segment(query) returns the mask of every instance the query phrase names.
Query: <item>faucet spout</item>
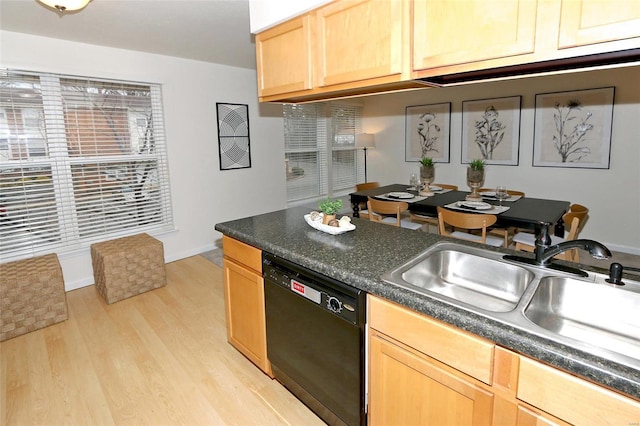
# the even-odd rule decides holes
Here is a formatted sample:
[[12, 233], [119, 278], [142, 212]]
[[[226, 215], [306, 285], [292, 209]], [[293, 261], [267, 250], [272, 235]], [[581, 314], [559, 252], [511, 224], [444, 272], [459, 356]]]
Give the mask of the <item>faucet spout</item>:
[[611, 257], [612, 255], [609, 249], [605, 246], [597, 241], [585, 239], [577, 239], [575, 240], [566, 241], [556, 245], [547, 247], [539, 246], [536, 247], [536, 263], [541, 266], [548, 266], [554, 256], [572, 249], [581, 249], [590, 253], [595, 259], [606, 259]]

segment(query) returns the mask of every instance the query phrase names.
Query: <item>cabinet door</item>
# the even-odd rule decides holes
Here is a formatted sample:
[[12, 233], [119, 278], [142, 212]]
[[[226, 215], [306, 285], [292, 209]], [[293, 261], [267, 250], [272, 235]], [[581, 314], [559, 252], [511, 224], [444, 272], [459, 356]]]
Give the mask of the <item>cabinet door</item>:
[[224, 277], [225, 305], [228, 341], [266, 373], [271, 376], [271, 367], [267, 358], [266, 343], [266, 333], [264, 295], [264, 282], [261, 275], [226, 257], [225, 256], [223, 269]]
[[458, 375], [438, 365], [424, 356], [420, 356], [384, 339], [379, 336], [373, 335], [370, 340], [369, 425], [491, 425], [492, 418], [493, 395], [469, 382], [462, 374]]
[[318, 34], [317, 38], [318, 48], [318, 78], [320, 87], [336, 84], [355, 82], [361, 80], [396, 75], [398, 81], [403, 70], [403, 49], [408, 56], [408, 32], [403, 36], [403, 30], [408, 30], [408, 1], [372, 0], [345, 0], [330, 4], [318, 10]]
[[562, 0], [559, 41], [558, 48], [567, 48], [588, 45], [597, 43], [621, 40], [640, 36], [640, 0]]
[[592, 383], [588, 382], [577, 377], [531, 359], [521, 356], [518, 383], [517, 398], [571, 424], [600, 425], [631, 425], [640, 423], [640, 401], [636, 401]]
[[530, 53], [534, 52], [537, 4], [536, 0], [466, 0], [444, 1], [415, 0], [412, 20], [413, 48], [412, 58], [414, 71], [431, 68], [468, 63]]
[[257, 35], [256, 40], [258, 91], [259, 97], [309, 90], [312, 88], [312, 41], [313, 22], [309, 14], [293, 19]]
[[553, 417], [545, 413], [537, 411], [525, 406], [519, 405], [518, 408], [516, 426], [553, 426], [557, 425], [562, 426], [568, 426], [569, 424]]

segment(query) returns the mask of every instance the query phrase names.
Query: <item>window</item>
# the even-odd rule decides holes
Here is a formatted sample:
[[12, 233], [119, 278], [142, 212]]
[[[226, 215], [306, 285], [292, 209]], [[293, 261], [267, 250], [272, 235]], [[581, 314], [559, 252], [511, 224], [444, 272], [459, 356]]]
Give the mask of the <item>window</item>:
[[333, 196], [351, 191], [362, 176], [359, 153], [355, 147], [355, 135], [361, 133], [362, 107], [353, 105], [334, 103], [326, 104], [283, 105], [287, 198], [290, 202], [326, 196]]
[[69, 248], [83, 247], [93, 242], [124, 235], [172, 228], [172, 219], [160, 89], [157, 85], [134, 83], [90, 80], [74, 77], [0, 70], [0, 255], [4, 258], [19, 257]]

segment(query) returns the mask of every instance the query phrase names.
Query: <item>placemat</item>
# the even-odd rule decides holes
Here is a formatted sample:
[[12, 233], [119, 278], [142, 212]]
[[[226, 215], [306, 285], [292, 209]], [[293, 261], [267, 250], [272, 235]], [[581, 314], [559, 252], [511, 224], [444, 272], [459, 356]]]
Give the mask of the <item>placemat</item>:
[[388, 193], [385, 194], [377, 195], [372, 198], [374, 198], [389, 201], [400, 201], [404, 202], [411, 203], [417, 202], [425, 199], [429, 197], [421, 196], [414, 196], [413, 198], [407, 199], [403, 198], [387, 197]]
[[[435, 195], [439, 194], [443, 194], [452, 190], [444, 188], [440, 190], [435, 190], [431, 189], [431, 193], [432, 191]], [[405, 190], [408, 191], [415, 191], [415, 187], [409, 187]]]
[[450, 209], [455, 210], [474, 213], [491, 214], [499, 214], [505, 212], [511, 208], [507, 206], [498, 206], [492, 205], [492, 209], [486, 209], [482, 210], [469, 207], [462, 206], [463, 201], [456, 202], [445, 205], [445, 207]]
[[[494, 201], [499, 201], [499, 199], [495, 197], [495, 193], [482, 193], [482, 192], [478, 194], [481, 195], [483, 199]], [[510, 195], [509, 197], [501, 201], [506, 202], [513, 202], [518, 200], [522, 198], [522, 196], [518, 195]]]

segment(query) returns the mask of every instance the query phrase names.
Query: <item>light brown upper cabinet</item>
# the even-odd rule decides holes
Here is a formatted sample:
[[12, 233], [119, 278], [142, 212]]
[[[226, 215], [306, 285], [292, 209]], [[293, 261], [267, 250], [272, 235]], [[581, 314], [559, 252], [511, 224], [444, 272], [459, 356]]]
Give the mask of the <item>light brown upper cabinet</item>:
[[525, 54], [534, 52], [535, 44], [537, 4], [536, 0], [519, 0], [515, 1], [493, 0], [472, 0], [438, 1], [414, 0], [413, 5], [412, 27], [413, 33], [413, 51], [412, 58], [414, 71], [468, 63]]
[[627, 61], [634, 60], [640, 48], [640, 0], [472, 0], [335, 0], [330, 3], [256, 35], [259, 101], [302, 102], [404, 89], [426, 87], [416, 79], [439, 77], [460, 73], [492, 70], [496, 68], [526, 68], [526, 72], [546, 72], [552, 65], [575, 67], [586, 66], [584, 61], [573, 58], [589, 58], [589, 66], [597, 65], [612, 51], [618, 57], [623, 50]]
[[559, 41], [558, 47], [562, 49], [640, 37], [640, 0], [618, 0], [614, 1], [592, 0], [562, 0]]
[[315, 35], [313, 29], [315, 21], [310, 13], [296, 18], [256, 35], [257, 74], [258, 78], [258, 94], [260, 98], [276, 95], [297, 92], [303, 92], [312, 88], [313, 68], [313, 51], [312, 40]]
[[373, 83], [382, 83], [401, 80], [401, 74], [406, 71], [410, 40], [408, 30], [410, 3], [406, 1], [354, 0], [347, 0], [332, 3], [317, 10], [317, 43], [318, 51], [316, 68], [318, 77], [318, 86], [321, 87], [364, 80], [386, 78]]

